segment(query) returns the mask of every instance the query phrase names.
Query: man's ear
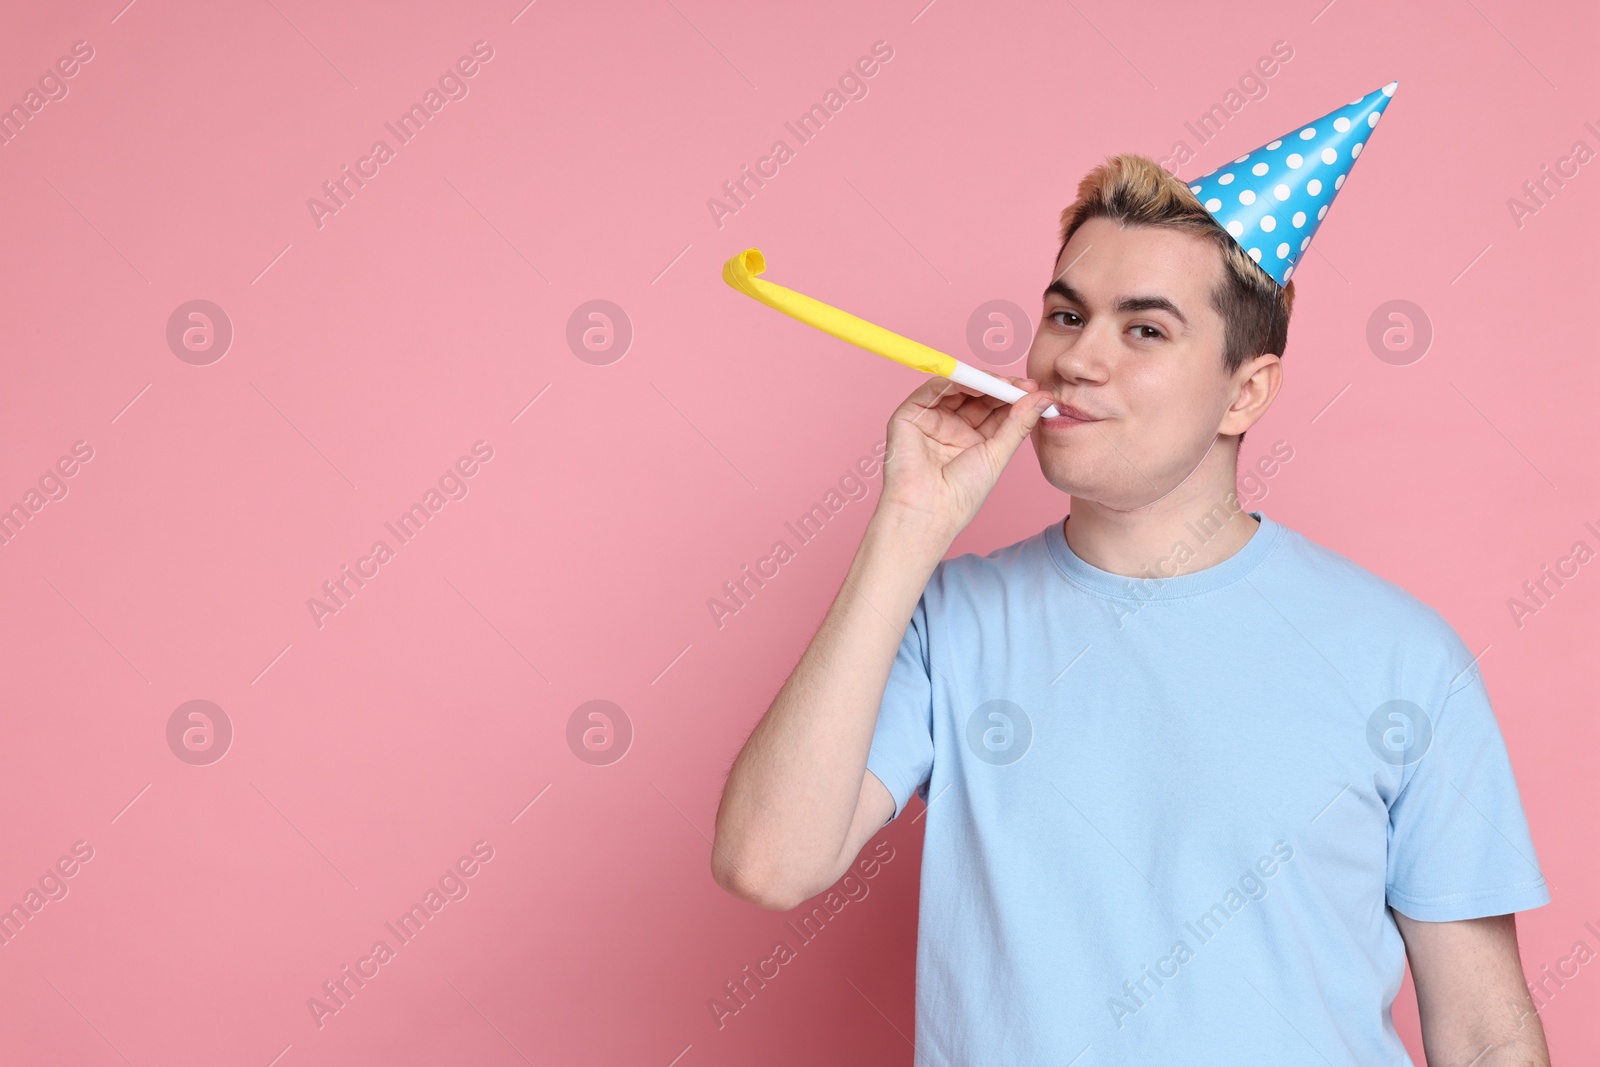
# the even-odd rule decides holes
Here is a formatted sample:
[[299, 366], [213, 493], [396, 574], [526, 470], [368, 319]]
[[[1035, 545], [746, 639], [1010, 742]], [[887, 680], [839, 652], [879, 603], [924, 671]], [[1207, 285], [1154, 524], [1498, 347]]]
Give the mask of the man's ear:
[[1224, 435], [1241, 435], [1258, 421], [1270, 407], [1282, 384], [1282, 363], [1279, 354], [1263, 353], [1243, 363], [1232, 376], [1232, 400], [1217, 433]]

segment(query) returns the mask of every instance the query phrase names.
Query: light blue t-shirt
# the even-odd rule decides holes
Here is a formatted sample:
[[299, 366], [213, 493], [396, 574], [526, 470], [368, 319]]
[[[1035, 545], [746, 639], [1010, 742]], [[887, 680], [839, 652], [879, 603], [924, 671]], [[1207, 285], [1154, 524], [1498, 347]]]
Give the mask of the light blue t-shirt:
[[[914, 791], [926, 802], [916, 975], [916, 1063], [944, 1067], [995, 1065], [1412, 1065], [1390, 1018], [1406, 959], [1391, 907], [1421, 921], [1442, 921], [1516, 912], [1549, 902], [1501, 734], [1473, 655], [1442, 616], [1403, 590], [1256, 511], [1259, 524], [1245, 547], [1218, 565], [1171, 577], [1126, 578], [1087, 564], [1069, 548], [1061, 521], [1010, 547], [941, 561], [914, 612], [886, 685], [867, 765], [895, 797], [897, 818]], [[1196, 549], [1208, 531], [1191, 525], [1187, 548]]]

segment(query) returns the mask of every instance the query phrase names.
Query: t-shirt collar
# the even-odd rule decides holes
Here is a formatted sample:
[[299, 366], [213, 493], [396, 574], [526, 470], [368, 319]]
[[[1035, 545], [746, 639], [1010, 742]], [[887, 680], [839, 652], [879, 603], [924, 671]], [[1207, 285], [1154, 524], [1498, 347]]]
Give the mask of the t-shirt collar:
[[[1064, 520], [1054, 521], [1042, 534], [1055, 567], [1065, 579], [1095, 594], [1113, 598], [1142, 601], [1175, 599], [1199, 594], [1233, 583], [1253, 570], [1271, 551], [1278, 541], [1284, 528], [1261, 511], [1248, 511], [1260, 523], [1247, 543], [1231, 556], [1213, 566], [1163, 577], [1158, 561], [1149, 567], [1150, 577], [1130, 577], [1103, 570], [1084, 561], [1072, 549], [1065, 536]], [[1197, 551], [1206, 538], [1205, 530], [1196, 524], [1188, 524], [1181, 540], [1190, 553]], [[1186, 556], [1176, 543], [1166, 566], [1169, 570]]]

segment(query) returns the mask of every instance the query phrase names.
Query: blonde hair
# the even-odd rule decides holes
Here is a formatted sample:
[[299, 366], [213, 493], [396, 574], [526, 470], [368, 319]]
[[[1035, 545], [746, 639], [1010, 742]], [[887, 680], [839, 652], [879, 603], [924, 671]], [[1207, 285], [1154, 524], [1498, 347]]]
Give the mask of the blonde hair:
[[1122, 224], [1167, 227], [1207, 237], [1217, 246], [1224, 264], [1224, 279], [1212, 293], [1212, 303], [1225, 322], [1224, 365], [1230, 375], [1247, 360], [1262, 353], [1283, 354], [1294, 296], [1294, 281], [1281, 287], [1252, 260], [1204, 207], [1189, 187], [1153, 160], [1137, 154], [1117, 154], [1092, 170], [1079, 183], [1076, 201], [1061, 213], [1061, 245], [1056, 258], [1075, 232], [1087, 219], [1101, 217], [1115, 220]]

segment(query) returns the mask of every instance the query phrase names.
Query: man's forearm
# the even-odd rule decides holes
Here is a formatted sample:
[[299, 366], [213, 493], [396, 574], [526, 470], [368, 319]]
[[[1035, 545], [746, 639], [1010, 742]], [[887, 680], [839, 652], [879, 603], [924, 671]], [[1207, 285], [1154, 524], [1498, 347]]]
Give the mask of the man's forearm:
[[712, 869], [721, 885], [782, 900], [826, 883], [850, 828], [861, 789], [878, 707], [905, 629], [932, 573], [950, 542], [915, 516], [891, 509], [873, 514], [840, 590], [801, 659], [744, 746], [728, 775], [717, 817]]

